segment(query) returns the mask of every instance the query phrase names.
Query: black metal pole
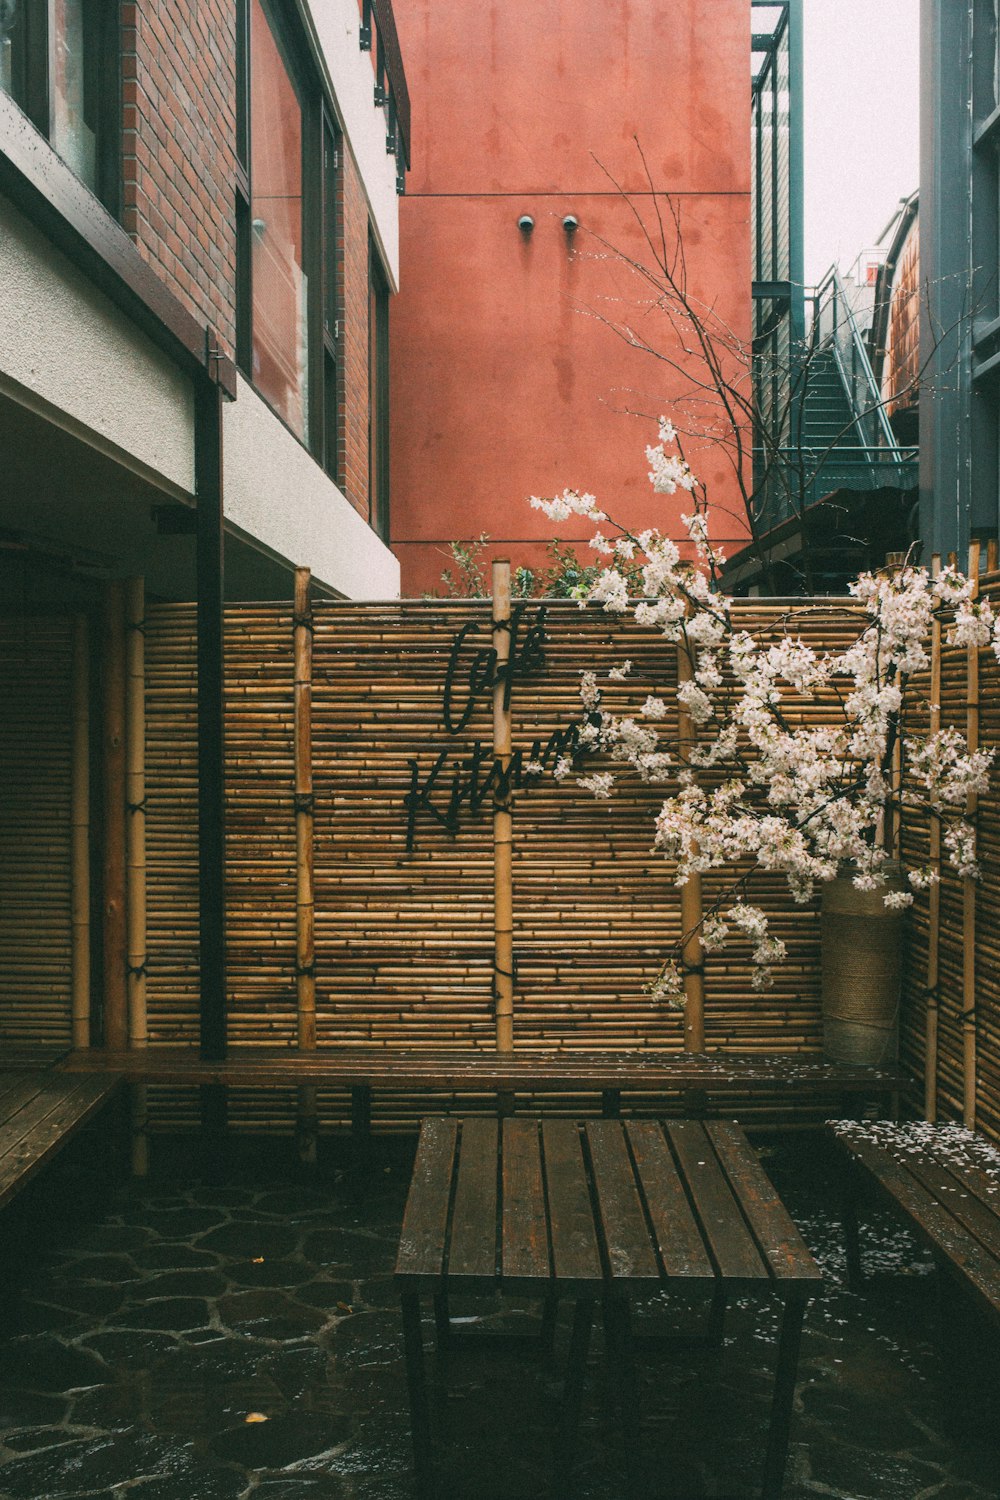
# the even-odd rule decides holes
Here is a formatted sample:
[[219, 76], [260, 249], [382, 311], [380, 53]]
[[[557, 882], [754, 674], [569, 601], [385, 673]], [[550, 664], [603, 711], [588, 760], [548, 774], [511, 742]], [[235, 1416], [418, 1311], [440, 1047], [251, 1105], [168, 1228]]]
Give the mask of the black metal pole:
[[226, 1053], [225, 791], [224, 742], [224, 660], [223, 637], [224, 568], [222, 387], [207, 376], [197, 379], [195, 398], [195, 472], [197, 504], [197, 651], [200, 973], [200, 1048], [203, 1059], [222, 1062]]

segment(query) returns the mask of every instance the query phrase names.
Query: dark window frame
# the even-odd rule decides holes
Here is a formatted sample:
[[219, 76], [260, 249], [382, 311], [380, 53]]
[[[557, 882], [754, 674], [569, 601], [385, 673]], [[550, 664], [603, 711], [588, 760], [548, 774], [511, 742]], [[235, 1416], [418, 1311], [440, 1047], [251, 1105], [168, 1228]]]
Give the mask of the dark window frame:
[[302, 107], [302, 205], [303, 267], [308, 283], [307, 438], [294, 430], [253, 381], [252, 168], [252, 68], [250, 0], [237, 0], [236, 222], [237, 236], [237, 365], [249, 383], [286, 429], [305, 447], [336, 483], [341, 477], [339, 429], [343, 409], [339, 352], [340, 310], [337, 267], [340, 202], [340, 137], [326, 102], [322, 86], [305, 41], [286, 0], [258, 0]]
[[[122, 56], [120, 7], [116, 0], [102, 0], [85, 11], [86, 30], [84, 49], [85, 93], [97, 105], [91, 117], [96, 138], [95, 183], [86, 185], [113, 216], [120, 219], [122, 206]], [[38, 6], [25, 2], [17, 23], [23, 28], [16, 54], [18, 84], [10, 96], [58, 153], [52, 141], [54, 122], [54, 100], [51, 70], [53, 9], [49, 0]]]
[[369, 516], [371, 525], [381, 539], [388, 544], [390, 529], [390, 417], [389, 404], [390, 384], [389, 353], [390, 287], [372, 236], [369, 241]]

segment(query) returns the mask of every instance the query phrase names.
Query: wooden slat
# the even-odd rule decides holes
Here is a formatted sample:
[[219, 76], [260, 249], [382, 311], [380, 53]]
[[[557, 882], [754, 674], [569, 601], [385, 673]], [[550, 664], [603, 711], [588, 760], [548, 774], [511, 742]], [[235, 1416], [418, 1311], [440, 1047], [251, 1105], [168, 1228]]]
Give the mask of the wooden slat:
[[587, 1179], [579, 1126], [570, 1121], [550, 1119], [541, 1125], [554, 1273], [561, 1290], [594, 1293], [603, 1276], [599, 1246], [596, 1236], [592, 1202]]
[[0, 1128], [0, 1206], [7, 1202], [116, 1092], [121, 1085], [112, 1079], [78, 1079], [67, 1086], [67, 1080], [45, 1080], [35, 1097]]
[[546, 1207], [543, 1183], [538, 1122], [524, 1119], [506, 1119], [503, 1123], [502, 1155], [501, 1250], [501, 1273], [504, 1287], [513, 1290], [529, 1290], [548, 1288], [551, 1278]]
[[400, 1238], [395, 1273], [398, 1280], [411, 1289], [438, 1284], [443, 1279], [446, 1235], [458, 1128], [454, 1120], [433, 1118], [425, 1121], [422, 1126]]
[[741, 1214], [703, 1126], [696, 1122], [669, 1123], [665, 1128], [720, 1275], [729, 1282], [753, 1282], [768, 1277], [768, 1269]]
[[718, 1122], [707, 1125], [707, 1132], [732, 1187], [736, 1193], [760, 1249], [767, 1261], [776, 1280], [784, 1284], [796, 1281], [812, 1284], [822, 1279], [821, 1272], [740, 1128], [728, 1122]]
[[907, 1156], [906, 1167], [913, 1176], [963, 1228], [975, 1237], [987, 1253], [1000, 1264], [1000, 1204], [996, 1203], [991, 1207], [983, 1203], [967, 1185], [961, 1172], [954, 1173], [924, 1156]]
[[504, 1057], [488, 1050], [457, 1046], [449, 1049], [399, 1045], [382, 1048], [319, 1047], [316, 1051], [299, 1051], [291, 1047], [234, 1047], [225, 1063], [206, 1062], [191, 1048], [152, 1047], [141, 1052], [104, 1053], [100, 1049], [70, 1053], [62, 1067], [68, 1072], [111, 1072], [151, 1082], [200, 1084], [212, 1081], [246, 1087], [293, 1084], [306, 1080], [329, 1084], [451, 1089], [470, 1088], [489, 1092], [535, 1088], [586, 1092], [617, 1088], [652, 1092], [695, 1088], [709, 1091], [735, 1089], [749, 1093], [783, 1091], [796, 1095], [885, 1092], [908, 1085], [909, 1076], [894, 1068], [856, 1068], [807, 1059], [768, 1055], [708, 1054], [704, 1056], [635, 1051], [524, 1050]]
[[627, 1130], [640, 1183], [666, 1275], [696, 1281], [714, 1281], [715, 1272], [660, 1124], [650, 1121], [633, 1121], [628, 1123]]
[[462, 1124], [459, 1156], [447, 1269], [449, 1287], [458, 1287], [463, 1279], [483, 1280], [495, 1277], [497, 1272], [497, 1221], [498, 1133], [497, 1119], [491, 1117], [465, 1119]]
[[598, 1201], [601, 1227], [607, 1255], [607, 1272], [612, 1283], [652, 1287], [660, 1284], [660, 1273], [620, 1121], [587, 1121], [586, 1135]]
[[964, 1279], [994, 1313], [1000, 1310], [1000, 1264], [956, 1224], [952, 1216], [890, 1151], [857, 1134], [839, 1134], [838, 1138], [849, 1153], [864, 1167], [887, 1196], [905, 1213], [919, 1238]]

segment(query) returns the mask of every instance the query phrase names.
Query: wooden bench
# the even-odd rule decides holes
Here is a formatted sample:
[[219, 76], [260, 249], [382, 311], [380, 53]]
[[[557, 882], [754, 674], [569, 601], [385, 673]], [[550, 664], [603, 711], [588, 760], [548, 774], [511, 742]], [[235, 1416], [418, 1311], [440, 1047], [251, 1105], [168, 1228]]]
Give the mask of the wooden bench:
[[920, 1242], [931, 1251], [940, 1270], [971, 1291], [981, 1309], [1000, 1320], [1000, 1154], [980, 1138], [958, 1126], [931, 1126], [923, 1123], [898, 1125], [886, 1121], [869, 1124], [840, 1121], [832, 1126], [837, 1141], [848, 1157], [849, 1171], [844, 1217], [849, 1273], [852, 1285], [860, 1284], [862, 1274], [857, 1217], [858, 1190], [867, 1182], [905, 1216]]
[[100, 1077], [112, 1074], [136, 1083], [249, 1089], [274, 1087], [341, 1088], [351, 1093], [354, 1140], [362, 1144], [370, 1132], [373, 1094], [378, 1091], [496, 1095], [500, 1115], [513, 1114], [516, 1094], [599, 1095], [604, 1116], [618, 1116], [624, 1091], [679, 1099], [687, 1117], [708, 1114], [708, 1099], [719, 1094], [778, 1095], [792, 1099], [827, 1097], [845, 1116], [859, 1099], [887, 1101], [912, 1086], [909, 1077], [895, 1066], [877, 1068], [844, 1066], [807, 1054], [752, 1055], [721, 1052], [694, 1054], [647, 1051], [576, 1051], [568, 1048], [519, 1050], [506, 1054], [470, 1047], [414, 1049], [321, 1047], [312, 1052], [282, 1047], [231, 1047], [225, 1062], [205, 1061], [192, 1049], [156, 1046], [121, 1052], [79, 1051], [69, 1054], [61, 1065], [66, 1073]]
[[550, 1328], [557, 1298], [573, 1298], [576, 1308], [567, 1369], [559, 1449], [563, 1472], [572, 1464], [592, 1316], [600, 1305], [623, 1431], [629, 1495], [649, 1495], [642, 1472], [630, 1302], [660, 1292], [699, 1290], [710, 1300], [719, 1335], [727, 1297], [730, 1293], [776, 1295], [782, 1303], [781, 1331], [762, 1485], [764, 1500], [777, 1500], [782, 1490], [803, 1311], [822, 1276], [738, 1125], [731, 1122], [652, 1121], [493, 1119], [481, 1116], [468, 1119], [432, 1117], [422, 1125], [394, 1274], [401, 1297], [418, 1493], [435, 1494], [432, 1438], [421, 1328], [420, 1298], [433, 1298], [439, 1347], [454, 1337], [447, 1307], [450, 1294], [510, 1292], [543, 1298]]
[[121, 1088], [121, 1079], [113, 1075], [74, 1077], [50, 1070], [41, 1071], [9, 1067], [5, 1060], [0, 1076], [0, 1208], [7, 1204]]

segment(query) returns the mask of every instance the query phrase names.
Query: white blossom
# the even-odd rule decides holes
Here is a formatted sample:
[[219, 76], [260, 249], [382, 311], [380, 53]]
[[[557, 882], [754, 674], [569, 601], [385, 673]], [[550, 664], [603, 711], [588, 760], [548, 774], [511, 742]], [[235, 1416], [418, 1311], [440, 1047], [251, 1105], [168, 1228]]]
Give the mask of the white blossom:
[[[603, 707], [595, 671], [581, 674], [582, 713], [575, 752], [560, 758], [552, 775], [563, 781], [581, 756], [600, 752], [645, 782], [663, 784], [666, 792], [655, 822], [655, 847], [672, 865], [678, 887], [704, 872], [734, 868], [734, 893], [759, 871], [781, 876], [794, 903], [810, 902], [818, 887], [850, 865], [856, 888], [879, 892], [888, 909], [902, 910], [939, 878], [930, 864], [908, 870], [906, 891], [886, 889], [890, 869], [885, 833], [898, 806], [934, 811], [942, 820], [944, 856], [961, 877], [977, 876], [975, 829], [963, 815], [970, 800], [987, 792], [995, 753], [972, 749], [957, 728], [918, 733], [904, 709], [912, 697], [912, 675], [929, 671], [931, 625], [939, 617], [949, 644], [975, 651], [991, 645], [1000, 661], [1000, 618], [958, 569], [947, 567], [935, 578], [910, 563], [893, 573], [864, 573], [851, 586], [861, 622], [848, 646], [820, 650], [795, 629], [796, 609], [778, 639], [734, 628], [731, 600], [717, 591], [721, 555], [710, 537], [706, 501], [679, 448], [676, 430], [665, 417], [659, 425], [659, 444], [645, 450], [655, 493], [691, 492], [695, 498], [693, 512], [680, 518], [688, 540], [684, 559], [677, 541], [650, 527], [635, 535], [613, 522], [591, 544], [609, 562], [573, 596], [617, 616], [631, 610], [636, 622], [687, 653], [691, 676], [676, 686], [677, 701], [700, 731], [675, 763], [656, 726], [669, 717], [665, 698], [651, 693], [634, 713], [613, 714]], [[765, 911], [741, 899], [708, 915], [699, 932], [706, 953], [738, 938], [750, 945], [755, 989], [769, 987], [786, 946], [769, 932]], [[557, 521], [583, 515], [595, 523], [609, 521], [591, 496], [568, 489], [553, 500], [530, 502]], [[661, 999], [675, 999], [684, 987], [676, 959], [669, 959], [650, 989]], [[578, 784], [603, 799], [611, 794], [614, 778], [603, 771], [578, 778]], [[803, 699], [822, 703], [820, 723], [804, 723]], [[642, 599], [628, 600], [635, 567], [640, 570]], [[617, 683], [628, 675], [624, 667], [607, 673]]]
[[589, 776], [577, 779], [577, 785], [583, 789], [591, 792], [596, 799], [610, 799], [611, 790], [614, 785], [614, 777], [609, 773], [595, 773]]

